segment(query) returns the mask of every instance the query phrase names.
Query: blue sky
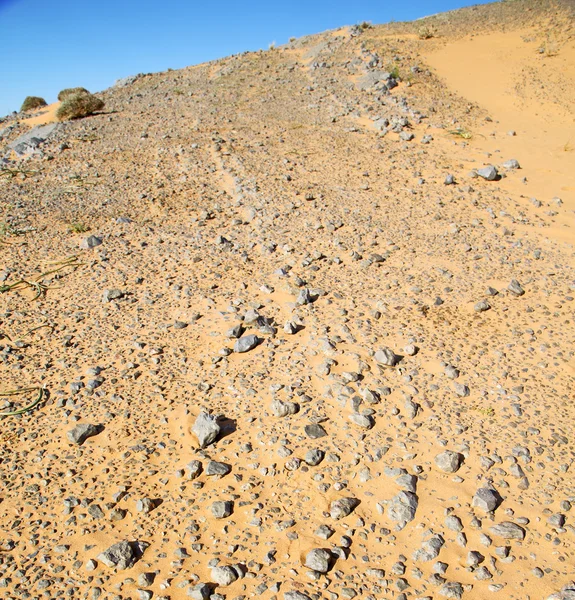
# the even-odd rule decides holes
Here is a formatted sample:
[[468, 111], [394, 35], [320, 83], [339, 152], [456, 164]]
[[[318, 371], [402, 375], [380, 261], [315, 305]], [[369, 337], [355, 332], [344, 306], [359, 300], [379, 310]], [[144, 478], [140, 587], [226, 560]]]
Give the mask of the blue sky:
[[0, 0], [0, 117], [18, 109], [26, 95], [38, 95], [50, 102], [55, 101], [58, 91], [66, 87], [84, 86], [93, 92], [107, 88], [118, 78], [141, 72], [153, 72], [179, 68], [248, 50], [266, 49], [272, 41], [282, 45], [291, 38], [364, 21], [383, 23], [392, 20], [407, 20], [478, 3], [464, 0], [239, 0], [202, 1], [166, 0], [159, 2], [145, 0]]

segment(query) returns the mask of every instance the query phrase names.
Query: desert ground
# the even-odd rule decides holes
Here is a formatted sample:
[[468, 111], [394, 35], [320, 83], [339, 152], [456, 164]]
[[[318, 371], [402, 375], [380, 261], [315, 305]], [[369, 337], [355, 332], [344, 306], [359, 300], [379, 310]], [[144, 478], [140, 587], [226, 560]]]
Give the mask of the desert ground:
[[575, 21], [571, 2], [516, 0], [454, 11], [410, 23], [350, 26], [181, 70], [135, 75], [98, 94], [106, 109], [85, 119], [55, 123], [57, 104], [0, 120], [0, 412], [0, 597], [4, 599], [199, 600], [479, 599], [575, 599], [575, 120]]

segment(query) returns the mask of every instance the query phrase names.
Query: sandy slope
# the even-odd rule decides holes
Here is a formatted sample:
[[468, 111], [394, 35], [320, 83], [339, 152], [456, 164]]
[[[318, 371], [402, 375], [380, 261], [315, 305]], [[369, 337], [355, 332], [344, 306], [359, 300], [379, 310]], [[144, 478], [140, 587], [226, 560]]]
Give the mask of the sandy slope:
[[[574, 483], [575, 295], [572, 154], [558, 146], [572, 129], [570, 16], [554, 9], [552, 15], [523, 0], [434, 17], [435, 38], [419, 40], [422, 23], [343, 29], [303, 38], [273, 51], [243, 54], [182, 70], [143, 76], [128, 85], [101, 92], [106, 112], [63, 125], [36, 155], [8, 164], [0, 179], [2, 235], [0, 239], [0, 375], [2, 390], [42, 385], [48, 396], [34, 412], [2, 420], [0, 466], [1, 598], [181, 599], [262, 597], [271, 600], [546, 598], [570, 583], [575, 569]], [[562, 25], [558, 56], [542, 58], [528, 38], [546, 17]], [[129, 569], [110, 567], [100, 553], [120, 541], [141, 542], [148, 547]], [[202, 410], [216, 417], [221, 431], [214, 442], [201, 449], [192, 428]], [[80, 423], [100, 426], [79, 445], [68, 435]], [[327, 572], [306, 560], [313, 548], [329, 551]], [[257, 335], [260, 344], [246, 353], [236, 352], [237, 336]], [[483, 488], [496, 489], [500, 506], [486, 507], [477, 495]], [[331, 505], [345, 497], [359, 503], [341, 519]], [[477, 169], [495, 164], [503, 178], [489, 182], [477, 176]], [[29, 127], [13, 118], [4, 145]], [[240, 565], [227, 586], [215, 566]], [[37, 300], [25, 282], [36, 278], [48, 286]], [[32, 399], [33, 393], [3, 400], [5, 411]], [[72, 255], [79, 260], [53, 274], [54, 261]], [[219, 519], [213, 503], [232, 502], [230, 515]], [[449, 471], [440, 457], [448, 449], [459, 463]], [[566, 67], [545, 78], [550, 63]], [[393, 366], [378, 350], [394, 350]], [[509, 159], [518, 159], [522, 169], [505, 168]], [[452, 134], [457, 130], [472, 132], [469, 140]], [[87, 250], [90, 234], [102, 242]]]

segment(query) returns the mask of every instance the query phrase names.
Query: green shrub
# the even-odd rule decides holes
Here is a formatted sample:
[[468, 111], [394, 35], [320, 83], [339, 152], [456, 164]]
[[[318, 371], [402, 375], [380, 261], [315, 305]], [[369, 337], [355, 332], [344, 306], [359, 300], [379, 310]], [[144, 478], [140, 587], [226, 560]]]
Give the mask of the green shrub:
[[77, 87], [73, 88], [66, 88], [59, 92], [58, 97], [58, 101], [63, 101], [67, 98], [73, 95], [80, 93], [89, 94], [89, 91], [82, 87]]
[[104, 101], [89, 93], [78, 93], [66, 98], [59, 107], [56, 113], [57, 119], [61, 121], [80, 118], [88, 116], [100, 110], [104, 107]]
[[25, 97], [25, 99], [21, 107], [20, 111], [28, 111], [36, 109], [47, 105], [47, 102], [43, 98], [39, 97], [31, 96]]

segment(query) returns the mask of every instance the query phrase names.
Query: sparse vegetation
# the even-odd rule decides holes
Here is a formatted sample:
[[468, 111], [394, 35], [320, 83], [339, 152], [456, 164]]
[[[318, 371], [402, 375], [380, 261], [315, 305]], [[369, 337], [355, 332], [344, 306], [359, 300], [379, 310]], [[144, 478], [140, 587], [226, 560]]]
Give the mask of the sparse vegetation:
[[563, 151], [566, 152], [571, 152], [575, 149], [574, 148], [570, 141], [568, 141], [564, 144], [563, 149]]
[[34, 96], [29, 96], [25, 98], [25, 99], [21, 107], [20, 111], [25, 112], [37, 109], [46, 106], [47, 102], [43, 98]]
[[74, 222], [69, 225], [68, 229], [70, 233], [78, 234], [87, 232], [90, 228], [85, 223], [81, 222]]
[[373, 27], [371, 22], [367, 21], [364, 21], [360, 23], [359, 22], [358, 26], [360, 29], [365, 30], [370, 29]]
[[58, 101], [64, 101], [65, 99], [77, 94], [83, 93], [84, 94], [91, 94], [88, 90], [82, 87], [77, 87], [73, 88], [67, 88], [60, 91], [58, 95]]
[[449, 134], [467, 140], [472, 139], [473, 135], [470, 131], [465, 128], [463, 128], [459, 127], [459, 128], [453, 130], [449, 130]]
[[61, 121], [80, 118], [88, 116], [102, 109], [105, 105], [103, 101], [90, 93], [78, 93], [66, 98], [59, 107], [56, 113], [57, 119]]
[[391, 75], [394, 79], [399, 80], [401, 79], [400, 73], [398, 65], [395, 65], [391, 68], [390, 73]]
[[419, 39], [424, 40], [430, 39], [434, 37], [435, 37], [435, 33], [434, 29], [430, 26], [429, 25], [425, 25], [418, 29], [418, 35]]

